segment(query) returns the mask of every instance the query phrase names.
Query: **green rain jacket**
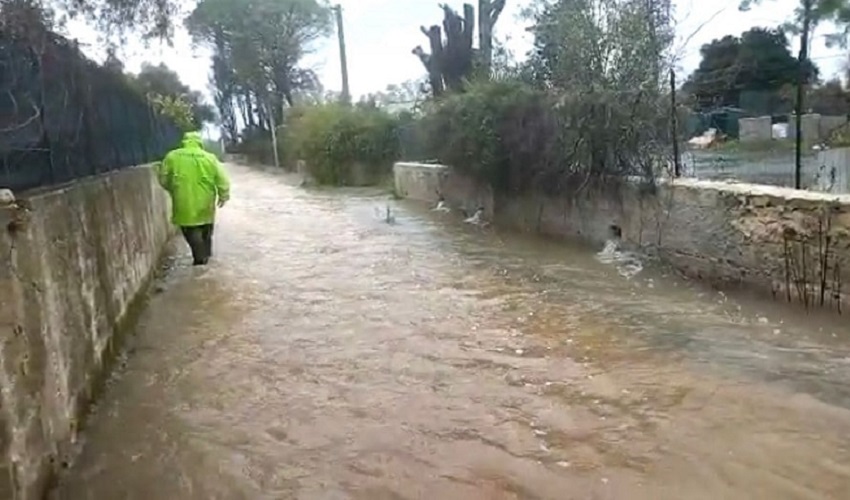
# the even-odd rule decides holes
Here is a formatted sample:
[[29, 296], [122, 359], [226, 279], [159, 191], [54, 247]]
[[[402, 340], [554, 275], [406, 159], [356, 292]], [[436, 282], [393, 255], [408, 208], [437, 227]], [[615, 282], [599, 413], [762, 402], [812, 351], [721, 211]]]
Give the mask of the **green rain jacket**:
[[172, 223], [181, 227], [191, 227], [214, 223], [216, 208], [216, 201], [225, 202], [229, 199], [230, 184], [226, 173], [215, 155], [204, 150], [202, 136], [197, 132], [190, 132], [185, 134], [181, 147], [168, 153], [158, 168], [159, 183], [169, 192], [172, 200]]

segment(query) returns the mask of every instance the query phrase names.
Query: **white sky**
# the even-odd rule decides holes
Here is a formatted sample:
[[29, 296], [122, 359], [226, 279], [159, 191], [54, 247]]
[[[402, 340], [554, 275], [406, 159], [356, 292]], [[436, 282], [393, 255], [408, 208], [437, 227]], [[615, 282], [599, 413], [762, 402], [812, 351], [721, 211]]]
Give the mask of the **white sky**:
[[[354, 97], [384, 89], [387, 85], [423, 77], [423, 67], [410, 50], [417, 45], [427, 46], [427, 39], [419, 32], [419, 25], [440, 23], [442, 16], [437, 0], [337, 0], [343, 6], [351, 90]], [[789, 19], [798, 0], [763, 0], [762, 4], [746, 13], [738, 12], [738, 0], [675, 0], [679, 63], [683, 78], [699, 64], [699, 49], [704, 44], [728, 34], [737, 35], [754, 26], [774, 27]], [[208, 93], [210, 66], [209, 52], [205, 49], [192, 47], [187, 33], [180, 29], [172, 47], [155, 43], [147, 47], [140, 43], [130, 43], [118, 52], [129, 71], [137, 72], [143, 62], [164, 63], [176, 71], [185, 83], [194, 89]], [[498, 22], [496, 36], [507, 41], [509, 47], [519, 59], [529, 49], [530, 41], [525, 31], [527, 24], [518, 14], [531, 0], [508, 0], [508, 6]], [[339, 90], [341, 86], [337, 43], [334, 37], [317, 46], [305, 64], [317, 71], [326, 90]], [[827, 78], [842, 72], [848, 52], [825, 47], [824, 36], [830, 29], [824, 25], [816, 34], [811, 56], [821, 70], [822, 77]], [[75, 21], [67, 24], [67, 35], [78, 39], [90, 57], [101, 60], [105, 55], [95, 31], [81, 22]], [[448, 4], [459, 8], [464, 0], [444, 0]], [[795, 39], [793, 51], [797, 51]]]

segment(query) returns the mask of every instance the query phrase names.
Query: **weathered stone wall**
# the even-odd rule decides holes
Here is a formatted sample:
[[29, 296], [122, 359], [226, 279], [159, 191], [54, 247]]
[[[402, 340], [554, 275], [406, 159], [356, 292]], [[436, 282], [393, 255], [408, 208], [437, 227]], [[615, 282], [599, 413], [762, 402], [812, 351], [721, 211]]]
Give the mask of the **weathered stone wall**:
[[51, 478], [67, 458], [87, 408], [115, 350], [119, 332], [128, 321], [154, 271], [172, 231], [168, 219], [168, 196], [157, 184], [151, 168], [139, 167], [85, 180], [58, 190], [23, 197], [13, 206], [0, 207], [0, 373], [0, 498], [40, 499]]
[[[686, 275], [725, 287], [745, 286], [784, 299], [819, 306], [823, 295], [824, 306], [850, 308], [850, 195], [833, 195], [765, 186], [680, 179], [651, 188], [632, 183], [586, 191], [575, 197], [553, 198], [537, 194], [518, 197], [496, 196], [493, 213], [498, 224], [558, 237], [577, 237], [600, 245], [612, 236], [612, 225], [620, 228], [623, 244], [659, 257]], [[454, 177], [443, 167], [418, 167], [415, 173], [401, 164], [396, 169], [397, 188], [401, 194], [408, 192], [408, 179], [413, 181], [415, 198], [434, 201], [425, 195], [434, 188], [453, 195], [446, 200], [456, 207], [480, 192], [481, 188], [470, 189], [468, 179], [452, 191], [446, 186]]]

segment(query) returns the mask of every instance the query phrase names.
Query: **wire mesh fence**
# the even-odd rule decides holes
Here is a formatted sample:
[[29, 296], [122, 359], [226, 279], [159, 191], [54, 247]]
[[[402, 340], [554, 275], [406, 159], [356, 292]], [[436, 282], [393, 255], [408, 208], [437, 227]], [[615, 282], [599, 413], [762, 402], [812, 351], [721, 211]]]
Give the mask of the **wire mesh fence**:
[[[797, 186], [797, 167], [795, 134], [793, 122], [771, 122], [771, 117], [741, 118], [742, 122], [751, 120], [763, 122], [767, 127], [766, 139], [742, 134], [736, 137], [726, 137], [713, 141], [707, 136], [691, 137], [685, 147], [682, 157], [683, 174], [692, 177], [714, 180], [728, 180], [793, 188]], [[850, 193], [850, 186], [846, 179], [850, 165], [842, 147], [829, 144], [828, 135], [807, 134], [801, 145], [799, 183], [801, 189], [841, 193]], [[822, 117], [808, 114], [807, 119], [815, 121]], [[791, 116], [780, 119], [795, 119]], [[830, 120], [835, 117], [823, 117]]]
[[0, 186], [18, 191], [57, 185], [85, 177], [157, 160], [179, 141], [180, 132], [170, 120], [154, 112], [144, 97], [129, 85], [123, 72], [98, 65], [84, 56], [74, 42], [49, 33], [37, 38], [22, 39], [0, 31]]
[[[735, 87], [726, 85], [725, 89], [737, 92], [738, 97], [735, 107], [721, 105], [699, 111], [687, 111], [681, 138], [684, 143], [682, 161], [684, 175], [714, 180], [729, 180], [794, 188], [798, 185], [796, 140], [798, 120], [794, 112], [794, 98], [790, 91], [736, 91]], [[849, 109], [843, 98], [824, 86], [806, 89], [805, 110], [799, 120], [801, 137], [799, 183], [800, 189], [845, 193], [850, 192], [847, 176], [850, 167], [841, 148], [850, 129], [848, 118]]]

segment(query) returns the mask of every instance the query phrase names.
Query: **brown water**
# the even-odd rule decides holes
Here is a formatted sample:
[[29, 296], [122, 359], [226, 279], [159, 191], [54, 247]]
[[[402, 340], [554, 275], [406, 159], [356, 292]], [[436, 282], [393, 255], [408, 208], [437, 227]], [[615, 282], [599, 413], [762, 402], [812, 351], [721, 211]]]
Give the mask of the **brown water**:
[[560, 499], [841, 499], [850, 491], [850, 333], [847, 320], [809, 317], [776, 304], [729, 298], [648, 269], [629, 280], [596, 259], [593, 250], [475, 228], [451, 216], [396, 202], [396, 225], [387, 224], [374, 214], [389, 202], [360, 193], [305, 192], [270, 174], [232, 166], [236, 198], [219, 216], [216, 262], [205, 270], [190, 268], [184, 255], [142, 318], [123, 372], [112, 381], [87, 430], [82, 452], [54, 496], [60, 499]]

